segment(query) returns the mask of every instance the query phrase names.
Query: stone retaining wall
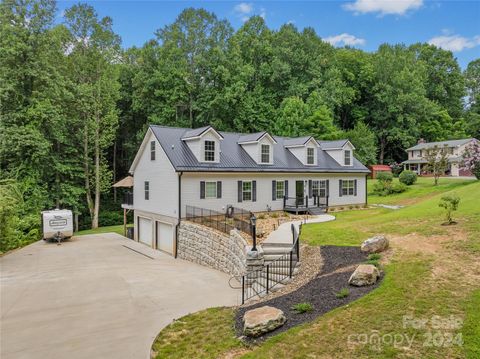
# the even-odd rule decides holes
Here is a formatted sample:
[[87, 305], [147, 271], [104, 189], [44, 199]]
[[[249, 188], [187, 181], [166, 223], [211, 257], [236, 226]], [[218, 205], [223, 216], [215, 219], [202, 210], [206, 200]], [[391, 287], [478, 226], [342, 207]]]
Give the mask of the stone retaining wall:
[[206, 266], [229, 274], [236, 275], [244, 274], [246, 270], [246, 260], [247, 242], [236, 230], [232, 230], [229, 235], [223, 233], [198, 224], [186, 221], [181, 221], [178, 232], [177, 253], [177, 257]]

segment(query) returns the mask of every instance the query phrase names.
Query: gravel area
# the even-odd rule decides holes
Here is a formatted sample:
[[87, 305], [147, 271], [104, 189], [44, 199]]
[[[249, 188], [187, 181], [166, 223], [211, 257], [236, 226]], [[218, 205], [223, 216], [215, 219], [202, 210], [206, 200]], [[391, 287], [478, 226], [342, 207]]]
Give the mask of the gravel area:
[[[381, 278], [374, 286], [360, 287], [348, 286], [348, 280], [354, 270], [356, 265], [366, 260], [367, 256], [361, 252], [359, 247], [351, 247], [321, 246], [320, 248], [323, 259], [323, 266], [321, 272], [317, 274], [314, 278], [293, 292], [274, 297], [268, 297], [268, 300], [263, 301], [239, 308], [236, 314], [236, 327], [237, 335], [242, 336], [242, 331], [243, 325], [242, 320], [244, 313], [248, 310], [267, 305], [281, 309], [287, 317], [287, 321], [282, 327], [259, 338], [254, 339], [246, 338], [249, 342], [261, 341], [266, 338], [287, 330], [302, 323], [309, 322], [315, 319], [319, 316], [335, 308], [342, 306], [363, 296], [378, 286], [381, 281]], [[313, 306], [313, 310], [302, 314], [298, 314], [290, 308], [295, 304], [308, 302]], [[349, 295], [344, 298], [337, 298], [336, 295], [343, 288], [349, 288]]]

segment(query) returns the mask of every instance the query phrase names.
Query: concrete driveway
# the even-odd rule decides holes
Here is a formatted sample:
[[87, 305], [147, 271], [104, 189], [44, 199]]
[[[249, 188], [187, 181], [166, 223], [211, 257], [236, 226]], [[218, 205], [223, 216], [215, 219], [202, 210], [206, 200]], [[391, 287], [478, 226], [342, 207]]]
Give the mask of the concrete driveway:
[[241, 291], [231, 289], [228, 285], [229, 276], [221, 272], [171, 257], [114, 233], [76, 237], [58, 246], [53, 243], [38, 242], [0, 258], [1, 272], [1, 328], [0, 357], [4, 359], [15, 358], [63, 358], [149, 358], [151, 345], [158, 332], [175, 318], [209, 307], [238, 304]]

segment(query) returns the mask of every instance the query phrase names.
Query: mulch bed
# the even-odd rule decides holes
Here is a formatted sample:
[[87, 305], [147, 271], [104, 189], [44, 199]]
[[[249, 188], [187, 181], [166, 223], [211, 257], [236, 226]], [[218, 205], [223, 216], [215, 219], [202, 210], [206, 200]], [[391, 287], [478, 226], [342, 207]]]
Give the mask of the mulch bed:
[[[284, 312], [287, 318], [287, 322], [281, 327], [258, 338], [244, 338], [249, 342], [259, 341], [287, 330], [293, 327], [313, 320], [325, 313], [360, 298], [374, 289], [380, 284], [381, 278], [375, 285], [363, 287], [348, 286], [348, 280], [355, 269], [355, 265], [366, 261], [367, 255], [360, 251], [358, 247], [321, 246], [321, 253], [324, 260], [324, 264], [320, 273], [312, 280], [297, 290], [276, 298], [249, 306], [240, 308], [236, 314], [236, 331], [238, 336], [242, 336], [243, 323], [242, 319], [245, 312], [251, 309], [267, 305], [280, 309]], [[291, 309], [292, 305], [308, 302], [314, 307], [312, 311], [300, 314]], [[337, 298], [335, 294], [339, 292], [343, 288], [348, 288], [350, 294], [344, 298]]]

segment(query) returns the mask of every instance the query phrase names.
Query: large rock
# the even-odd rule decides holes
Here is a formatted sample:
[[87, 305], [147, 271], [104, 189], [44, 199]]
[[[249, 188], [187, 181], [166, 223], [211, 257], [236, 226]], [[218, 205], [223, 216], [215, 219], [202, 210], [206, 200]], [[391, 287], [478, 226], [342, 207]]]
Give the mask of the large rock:
[[351, 276], [349, 280], [349, 284], [355, 286], [365, 286], [375, 284], [378, 278], [379, 278], [380, 274], [379, 270], [373, 265], [369, 264], [360, 264]]
[[376, 253], [381, 252], [387, 249], [389, 245], [389, 241], [388, 240], [385, 236], [381, 235], [377, 235], [377, 236], [372, 237], [364, 241], [361, 246], [361, 251], [369, 253]]
[[283, 312], [279, 309], [269, 306], [264, 306], [258, 308], [247, 311], [244, 315], [243, 320], [244, 326], [243, 331], [244, 335], [252, 337], [257, 337], [263, 334], [274, 330], [282, 326], [286, 322], [286, 318]]

